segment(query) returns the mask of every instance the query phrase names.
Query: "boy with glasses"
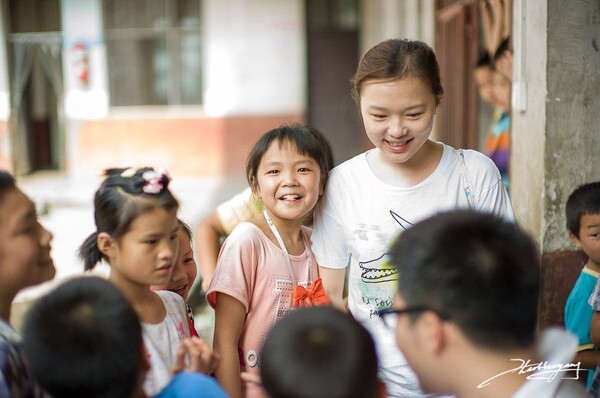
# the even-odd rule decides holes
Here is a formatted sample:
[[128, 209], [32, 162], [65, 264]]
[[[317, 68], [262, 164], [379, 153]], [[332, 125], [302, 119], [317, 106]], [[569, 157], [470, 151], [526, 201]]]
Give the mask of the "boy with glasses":
[[492, 215], [464, 210], [457, 210], [438, 214], [416, 224], [400, 235], [392, 245], [389, 260], [399, 271], [399, 283], [393, 309], [379, 313], [386, 319], [395, 314], [396, 342], [415, 371], [424, 390], [433, 393], [449, 393], [461, 397], [584, 397], [586, 393], [583, 387], [569, 378], [584, 377], [577, 364], [571, 363], [578, 344], [576, 337], [558, 329], [549, 330], [538, 336], [536, 332], [537, 314], [540, 285], [540, 256], [533, 240], [513, 223]]

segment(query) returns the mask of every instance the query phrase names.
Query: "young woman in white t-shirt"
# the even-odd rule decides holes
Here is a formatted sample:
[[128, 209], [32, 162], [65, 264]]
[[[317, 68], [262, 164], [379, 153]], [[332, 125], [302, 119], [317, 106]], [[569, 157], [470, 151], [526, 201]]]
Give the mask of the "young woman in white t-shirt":
[[398, 277], [394, 268], [386, 264], [386, 255], [392, 239], [417, 221], [443, 210], [459, 207], [468, 207], [501, 215], [510, 220], [514, 219], [511, 204], [497, 168], [489, 158], [473, 150], [457, 150], [445, 144], [430, 140], [436, 112], [442, 101], [444, 91], [441, 83], [438, 64], [433, 50], [423, 42], [396, 39], [385, 41], [371, 48], [362, 58], [353, 79], [353, 95], [360, 110], [366, 134], [375, 147], [337, 166], [330, 174], [324, 196], [317, 207], [311, 240], [325, 290], [334, 304], [343, 308], [343, 294], [348, 264], [348, 307], [353, 316], [364, 324], [375, 338], [380, 362], [380, 377], [386, 382], [390, 396], [424, 396], [416, 377], [395, 344], [393, 331], [387, 329], [377, 316], [380, 310], [391, 307]]

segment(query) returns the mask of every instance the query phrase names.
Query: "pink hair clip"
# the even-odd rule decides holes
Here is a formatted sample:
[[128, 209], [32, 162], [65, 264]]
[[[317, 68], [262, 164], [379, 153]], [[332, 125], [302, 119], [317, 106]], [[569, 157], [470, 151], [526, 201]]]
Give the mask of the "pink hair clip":
[[163, 176], [167, 178], [167, 181], [170, 181], [170, 177], [166, 170], [161, 168], [162, 169], [151, 170], [147, 171], [142, 174], [142, 178], [146, 181], [142, 188], [143, 192], [149, 194], [159, 194], [163, 190], [164, 186], [162, 180], [163, 180]]

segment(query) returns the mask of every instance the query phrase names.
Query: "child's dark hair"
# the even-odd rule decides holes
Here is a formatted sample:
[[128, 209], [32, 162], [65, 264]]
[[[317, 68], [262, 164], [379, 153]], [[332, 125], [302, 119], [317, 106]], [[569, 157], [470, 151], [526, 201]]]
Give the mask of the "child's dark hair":
[[510, 51], [510, 36], [504, 39], [499, 45], [494, 54], [493, 59], [494, 62], [501, 58], [503, 54], [507, 51]]
[[[514, 223], [491, 214], [466, 210], [456, 210], [437, 214], [416, 224], [400, 234], [391, 247], [389, 262], [396, 267], [399, 273], [398, 290], [408, 307], [419, 306], [427, 307], [457, 325], [465, 336], [477, 346], [496, 351], [527, 348], [533, 344], [535, 336], [540, 285], [540, 255], [534, 241]], [[413, 322], [422, 313], [410, 315]]]
[[366, 52], [360, 61], [356, 71], [351, 81], [352, 85], [352, 95], [356, 103], [360, 105], [360, 98], [365, 84], [372, 80], [393, 81], [408, 77], [417, 77], [422, 79], [430, 85], [432, 93], [436, 96], [436, 101], [440, 101], [444, 92], [440, 76], [439, 66], [433, 49], [424, 42], [414, 40], [398, 39], [390, 39], [376, 45]]
[[478, 59], [475, 67], [477, 68], [484, 67], [488, 67], [493, 68], [493, 63], [491, 58], [488, 52], [486, 51], [481, 54], [479, 59]]
[[276, 323], [267, 335], [261, 353], [261, 378], [266, 391], [273, 398], [285, 398], [289, 397], [302, 398], [320, 397], [335, 398], [373, 398], [377, 396], [378, 386], [377, 369], [378, 363], [374, 344], [371, 336], [361, 324], [350, 316], [331, 307], [304, 307], [293, 311]]
[[168, 188], [170, 178], [165, 171], [146, 167], [141, 169], [127, 168], [118, 168], [105, 170], [104, 174], [106, 177], [95, 194], [94, 203], [94, 217], [97, 230], [89, 236], [79, 248], [79, 256], [83, 261], [85, 270], [91, 270], [101, 259], [108, 260], [97, 247], [97, 237], [99, 232], [105, 232], [117, 239], [128, 231], [132, 222], [139, 216], [158, 207], [168, 210], [178, 209], [178, 202]]
[[179, 229], [181, 229], [191, 242], [192, 240], [192, 231], [189, 225], [185, 222], [179, 218], [178, 219], [178, 225]]
[[34, 304], [26, 316], [23, 332], [24, 344], [24, 353], [34, 376], [41, 386], [52, 396], [58, 397], [124, 398], [132, 396], [140, 375], [143, 345], [141, 328], [138, 316], [122, 293], [110, 281], [93, 276], [72, 279], [60, 285]]
[[322, 180], [324, 182], [334, 160], [323, 136], [314, 128], [297, 124], [291, 125], [283, 125], [269, 131], [259, 138], [257, 142], [251, 150], [246, 163], [246, 174], [249, 185], [255, 190], [256, 186], [256, 175], [262, 158], [269, 148], [271, 144], [275, 142], [282, 146], [291, 144], [296, 148], [298, 152], [315, 160], [319, 166]]
[[566, 203], [565, 210], [568, 230], [575, 236], [579, 238], [581, 216], [585, 214], [600, 214], [600, 182], [593, 182], [581, 185], [571, 193]]
[[16, 183], [14, 178], [11, 174], [6, 171], [2, 170], [0, 170], [0, 204], [3, 201], [5, 192], [10, 189], [16, 187]]

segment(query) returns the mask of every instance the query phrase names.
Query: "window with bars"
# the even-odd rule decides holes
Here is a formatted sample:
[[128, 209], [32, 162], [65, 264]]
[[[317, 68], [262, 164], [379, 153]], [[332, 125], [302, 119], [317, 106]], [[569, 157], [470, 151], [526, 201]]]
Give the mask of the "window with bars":
[[103, 4], [110, 98], [111, 106], [172, 105], [183, 105], [202, 104], [202, 90], [201, 15], [200, 0], [104, 0]]

